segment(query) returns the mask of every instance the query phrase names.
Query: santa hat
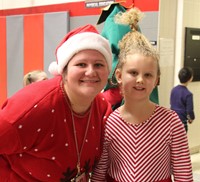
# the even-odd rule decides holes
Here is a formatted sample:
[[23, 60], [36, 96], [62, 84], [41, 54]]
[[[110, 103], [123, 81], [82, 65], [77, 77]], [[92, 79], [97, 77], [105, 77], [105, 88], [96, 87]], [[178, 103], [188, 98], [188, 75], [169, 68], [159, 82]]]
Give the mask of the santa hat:
[[80, 51], [88, 49], [96, 50], [100, 52], [105, 58], [107, 62], [109, 69], [110, 72], [112, 68], [112, 53], [108, 40], [99, 34], [95, 27], [89, 24], [89, 25], [84, 26], [76, 29], [68, 33], [61, 42], [56, 49], [56, 56], [57, 62], [52, 62], [49, 67], [49, 72], [54, 75], [61, 75], [63, 72], [64, 67], [65, 67], [73, 56]]

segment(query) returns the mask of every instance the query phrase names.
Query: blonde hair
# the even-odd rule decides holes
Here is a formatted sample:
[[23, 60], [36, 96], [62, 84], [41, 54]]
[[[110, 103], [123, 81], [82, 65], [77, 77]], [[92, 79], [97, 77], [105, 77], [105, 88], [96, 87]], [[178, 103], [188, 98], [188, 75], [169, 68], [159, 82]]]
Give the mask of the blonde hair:
[[34, 70], [30, 72], [28, 72], [28, 73], [24, 75], [23, 81], [23, 85], [26, 86], [34, 82], [40, 81], [40, 79], [43, 80], [49, 79], [47, 77], [47, 75], [44, 71], [40, 70]]
[[[139, 31], [139, 27], [138, 24], [140, 20], [144, 17], [144, 15], [139, 9], [134, 7], [135, 8], [132, 8], [124, 12], [120, 12], [115, 15], [114, 19], [115, 23], [120, 24], [126, 25], [130, 27], [131, 31]], [[115, 78], [115, 72], [114, 70], [113, 74], [109, 80], [110, 84], [114, 86], [117, 86], [118, 84]], [[118, 60], [118, 63], [116, 67], [115, 70], [120, 66], [117, 66], [122, 64], [121, 63], [120, 64]], [[122, 52], [120, 55], [120, 57], [122, 57]], [[122, 49], [122, 45], [121, 47], [118, 48], [120, 49]], [[121, 53], [122, 51], [120, 50]], [[122, 42], [121, 44], [123, 44]]]
[[154, 48], [148, 40], [144, 35], [137, 31], [132, 31], [128, 33], [127, 33], [119, 43], [120, 54], [119, 55], [119, 60], [117, 68], [122, 68], [124, 63], [125, 63], [126, 59], [127, 56], [133, 54], [141, 54], [144, 56], [148, 57], [152, 57], [157, 63], [158, 67], [157, 66], [158, 70], [157, 74], [159, 77], [161, 73], [160, 72], [159, 59], [159, 55], [155, 48]]
[[158, 66], [157, 67], [158, 69], [157, 74], [159, 78], [160, 76], [160, 72], [159, 59], [159, 55], [156, 49], [152, 46], [150, 42], [143, 34], [138, 31], [139, 30], [138, 25], [139, 22], [143, 16], [143, 15], [139, 9], [135, 8], [131, 8], [131, 9], [125, 12], [121, 12], [116, 15], [115, 18], [116, 23], [122, 23], [120, 24], [130, 25], [131, 31], [124, 35], [124, 37], [120, 40], [118, 44], [120, 52], [119, 53], [118, 60], [118, 64], [116, 68], [121, 69], [123, 66], [125, 62], [128, 55], [135, 54], [141, 54], [144, 56], [151, 57], [156, 61]]
[[144, 17], [144, 15], [139, 9], [134, 7], [135, 8], [132, 8], [124, 12], [119, 12], [119, 13], [115, 15], [114, 19], [116, 23], [120, 24], [129, 25], [132, 30], [137, 30], [139, 29], [138, 24], [140, 20]]

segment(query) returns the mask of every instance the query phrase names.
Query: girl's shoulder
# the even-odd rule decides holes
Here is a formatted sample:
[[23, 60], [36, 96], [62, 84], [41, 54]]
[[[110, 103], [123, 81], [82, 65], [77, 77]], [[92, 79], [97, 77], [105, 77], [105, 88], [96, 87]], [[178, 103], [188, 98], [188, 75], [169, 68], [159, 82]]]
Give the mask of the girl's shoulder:
[[166, 118], [167, 117], [171, 116], [172, 117], [177, 117], [177, 116], [176, 112], [171, 109], [160, 105], [156, 105], [156, 107], [154, 113], [155, 115], [159, 115], [161, 118], [162, 116]]
[[182, 123], [177, 113], [169, 108], [163, 106], [157, 105], [156, 110], [155, 110], [153, 118], [159, 123], [162, 123], [169, 124], [170, 127], [173, 127], [177, 125], [178, 123], [178, 125], [182, 125]]

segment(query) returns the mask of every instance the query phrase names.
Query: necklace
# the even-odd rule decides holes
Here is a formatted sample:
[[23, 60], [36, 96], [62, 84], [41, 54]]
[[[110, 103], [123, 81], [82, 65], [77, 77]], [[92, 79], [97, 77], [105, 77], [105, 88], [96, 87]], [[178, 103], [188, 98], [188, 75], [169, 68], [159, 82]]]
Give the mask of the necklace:
[[71, 107], [70, 101], [69, 101], [67, 96], [65, 92], [63, 87], [63, 83], [61, 82], [60, 86], [64, 96], [65, 100], [67, 103], [70, 109], [71, 116], [72, 120], [73, 128], [74, 139], [76, 148], [77, 158], [77, 172], [78, 170], [76, 177], [77, 179], [80, 176], [82, 176], [81, 171], [80, 164], [81, 160], [81, 156], [83, 149], [86, 138], [88, 131], [91, 118], [92, 108], [93, 103], [91, 104], [89, 114], [87, 123], [84, 136], [81, 146], [80, 150], [79, 152], [79, 148], [78, 144], [76, 128], [75, 123], [74, 115], [73, 111]]
[[72, 120], [73, 128], [74, 138], [76, 147], [77, 157], [78, 158], [77, 163], [77, 168], [78, 172], [77, 175], [80, 175], [81, 170], [80, 169], [80, 161], [82, 152], [86, 138], [88, 131], [90, 121], [91, 117], [91, 110], [93, 109], [90, 109], [90, 113], [89, 114], [87, 123], [84, 136], [81, 146], [80, 151], [79, 150], [77, 138], [76, 125], [75, 127], [74, 115], [72, 110], [71, 109], [70, 107]]

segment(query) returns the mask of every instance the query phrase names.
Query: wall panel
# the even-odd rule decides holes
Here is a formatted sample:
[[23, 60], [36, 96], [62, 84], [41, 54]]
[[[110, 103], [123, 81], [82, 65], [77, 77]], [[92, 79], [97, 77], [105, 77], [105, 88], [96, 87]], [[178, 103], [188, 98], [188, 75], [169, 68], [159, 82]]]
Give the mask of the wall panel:
[[23, 70], [24, 65], [23, 61], [24, 57], [24, 39], [23, 35], [24, 31], [23, 26], [23, 18], [22, 14], [17, 16], [7, 16], [6, 21], [6, 38], [7, 62], [7, 96], [9, 97], [22, 87], [23, 83], [23, 79], [24, 69]]

